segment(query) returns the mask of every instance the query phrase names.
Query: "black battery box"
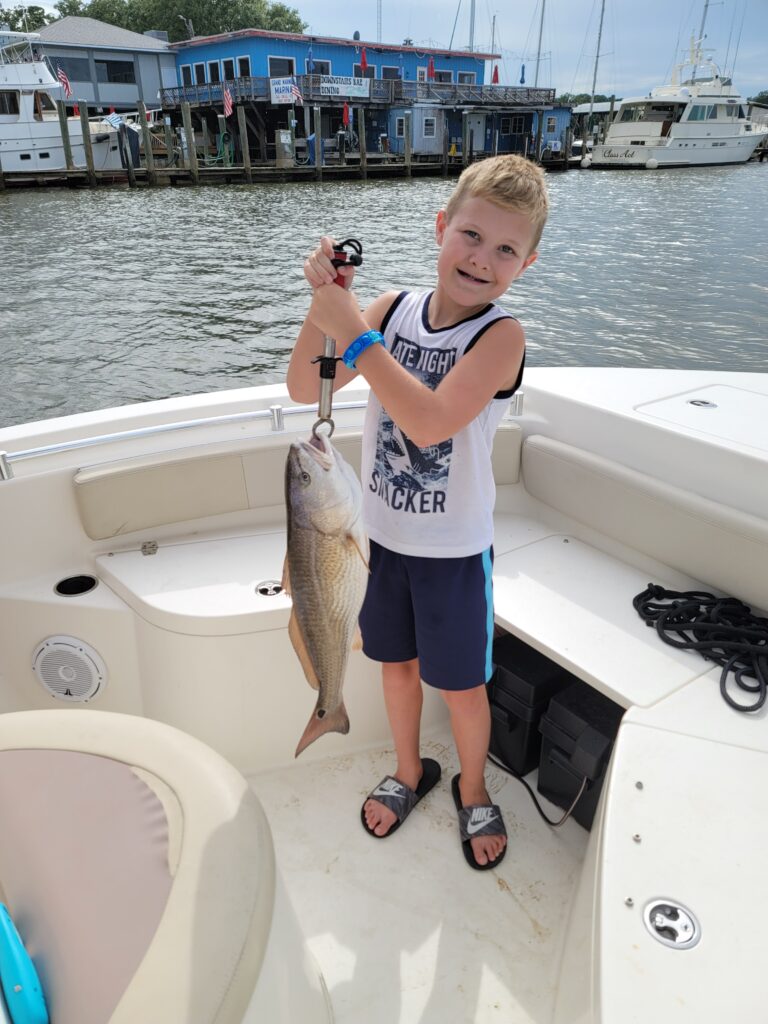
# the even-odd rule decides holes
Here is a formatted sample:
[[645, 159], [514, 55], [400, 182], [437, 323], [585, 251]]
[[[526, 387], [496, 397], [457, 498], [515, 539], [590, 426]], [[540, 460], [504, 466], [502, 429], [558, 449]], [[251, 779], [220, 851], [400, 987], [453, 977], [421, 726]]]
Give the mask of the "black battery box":
[[539, 729], [539, 720], [546, 709], [551, 697], [575, 681], [575, 677], [512, 634], [504, 634], [494, 639], [493, 650], [494, 673], [488, 691], [492, 720], [490, 753], [515, 773], [522, 776], [536, 768], [539, 763], [542, 738]]
[[538, 724], [543, 737], [537, 785], [539, 793], [561, 808], [570, 808], [586, 776], [588, 785], [573, 810], [573, 818], [587, 830], [591, 828], [614, 741], [624, 712], [623, 708], [582, 681], [577, 681], [553, 697]]

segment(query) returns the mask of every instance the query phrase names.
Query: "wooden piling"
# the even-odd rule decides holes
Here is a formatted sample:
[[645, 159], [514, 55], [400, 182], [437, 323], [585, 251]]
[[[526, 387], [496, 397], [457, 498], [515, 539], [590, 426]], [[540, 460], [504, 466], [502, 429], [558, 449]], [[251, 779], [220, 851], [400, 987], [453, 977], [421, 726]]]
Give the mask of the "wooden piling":
[[412, 116], [410, 111], [404, 112], [404, 154], [406, 174], [408, 177], [412, 177], [412, 167], [411, 165], [412, 151], [411, 126]]
[[244, 107], [240, 104], [236, 106], [240, 145], [246, 182], [250, 184], [253, 182], [246, 118]]
[[541, 153], [542, 147], [541, 145], [543, 130], [544, 109], [540, 109], [538, 112], [537, 125], [537, 131], [536, 136], [534, 158], [537, 162], [541, 162]]
[[202, 143], [202, 160], [204, 166], [210, 161], [210, 131], [208, 125], [207, 117], [203, 117], [201, 125]]
[[360, 171], [362, 179], [367, 179], [367, 154], [366, 133], [365, 116], [364, 109], [361, 105], [358, 109], [358, 132], [360, 160]]
[[448, 173], [448, 158], [450, 142], [449, 130], [450, 128], [447, 110], [444, 114], [444, 127], [442, 153], [442, 174], [443, 178], [446, 178]]
[[74, 164], [68, 126], [68, 121], [65, 103], [57, 99], [56, 103], [65, 158], [65, 163], [67, 170], [74, 170]]
[[80, 119], [83, 136], [83, 143], [84, 149], [88, 179], [90, 187], [96, 187], [97, 182], [96, 178], [91, 135], [88, 117], [88, 107], [84, 100], [78, 102], [80, 114]]
[[0, 157], [0, 191], [3, 191], [5, 189], [5, 185], [4, 176], [2, 168], [2, 160]]
[[155, 171], [154, 158], [152, 147], [152, 135], [149, 129], [146, 107], [143, 101], [138, 101], [137, 108], [141, 120], [142, 136], [147, 177], [148, 184], [154, 186], [157, 182], [157, 176]]
[[129, 187], [133, 188], [136, 187], [136, 179], [132, 153], [128, 136], [129, 129], [126, 123], [122, 122], [119, 126], [119, 133], [120, 141], [126, 165]]
[[166, 166], [170, 167], [174, 162], [175, 147], [173, 130], [170, 124], [170, 119], [166, 116], [163, 120], [165, 144], [166, 148]]
[[314, 126], [315, 148], [315, 157], [316, 177], [318, 181], [322, 180], [323, 155], [321, 117], [321, 110], [320, 106], [314, 106]]
[[462, 111], [462, 165], [465, 169], [468, 164], [468, 151], [469, 147], [468, 138], [468, 116], [466, 111]]
[[195, 185], [199, 185], [199, 169], [193, 128], [192, 123], [190, 106], [188, 101], [183, 101], [181, 105], [185, 136], [187, 147], [190, 174], [192, 181]]

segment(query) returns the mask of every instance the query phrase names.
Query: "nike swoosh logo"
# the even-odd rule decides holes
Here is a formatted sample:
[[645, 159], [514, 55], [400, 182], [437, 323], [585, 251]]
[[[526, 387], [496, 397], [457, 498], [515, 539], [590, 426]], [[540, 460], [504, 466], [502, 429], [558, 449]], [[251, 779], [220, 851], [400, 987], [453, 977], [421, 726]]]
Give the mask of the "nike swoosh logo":
[[498, 820], [498, 816], [494, 816], [478, 823], [469, 822], [466, 827], [466, 830], [469, 835], [473, 835], [493, 822]]
[[385, 789], [379, 787], [371, 794], [374, 796], [384, 796], [395, 797], [401, 799], [405, 799], [405, 794], [393, 790]]

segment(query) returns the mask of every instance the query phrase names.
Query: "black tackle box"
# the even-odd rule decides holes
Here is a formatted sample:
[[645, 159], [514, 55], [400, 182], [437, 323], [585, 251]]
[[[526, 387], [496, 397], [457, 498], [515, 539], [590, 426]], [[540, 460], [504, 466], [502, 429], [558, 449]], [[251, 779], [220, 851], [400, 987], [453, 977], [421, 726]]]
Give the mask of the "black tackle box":
[[490, 753], [521, 777], [536, 768], [539, 763], [542, 738], [539, 729], [539, 721], [551, 697], [575, 681], [575, 677], [512, 634], [503, 634], [495, 639], [493, 645], [494, 674], [489, 685], [488, 693], [492, 718]]
[[587, 787], [575, 807], [572, 817], [587, 830], [591, 827], [613, 745], [624, 709], [582, 681], [577, 681], [553, 697], [538, 726], [543, 736], [537, 786], [540, 793], [550, 801], [563, 808], [570, 807], [586, 775]]

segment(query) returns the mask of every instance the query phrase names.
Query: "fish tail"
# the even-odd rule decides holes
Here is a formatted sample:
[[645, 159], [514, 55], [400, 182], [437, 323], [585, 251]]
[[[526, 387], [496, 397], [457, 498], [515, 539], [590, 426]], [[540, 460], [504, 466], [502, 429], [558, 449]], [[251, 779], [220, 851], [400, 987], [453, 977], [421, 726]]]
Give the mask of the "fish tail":
[[347, 712], [343, 701], [333, 712], [326, 712], [320, 707], [318, 702], [300, 740], [295, 753], [295, 757], [299, 756], [308, 746], [321, 736], [329, 732], [348, 733], [350, 725]]

